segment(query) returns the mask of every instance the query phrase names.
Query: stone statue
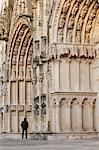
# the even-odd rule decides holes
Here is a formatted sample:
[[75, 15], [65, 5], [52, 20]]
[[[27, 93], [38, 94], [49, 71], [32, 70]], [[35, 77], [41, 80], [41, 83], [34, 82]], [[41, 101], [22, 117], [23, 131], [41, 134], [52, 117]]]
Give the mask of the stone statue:
[[80, 31], [77, 31], [76, 36], [76, 43], [80, 43], [81, 41], [81, 35]]
[[67, 42], [70, 43], [72, 42], [72, 32], [73, 31], [69, 30], [67, 36]]

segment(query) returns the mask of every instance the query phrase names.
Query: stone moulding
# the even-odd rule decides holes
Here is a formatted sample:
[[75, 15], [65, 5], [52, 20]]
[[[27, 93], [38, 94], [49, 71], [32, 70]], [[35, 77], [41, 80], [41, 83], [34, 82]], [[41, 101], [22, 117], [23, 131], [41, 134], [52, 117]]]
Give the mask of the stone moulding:
[[59, 57], [64, 57], [64, 56], [68, 57], [72, 57], [74, 56], [79, 58], [80, 57], [91, 58], [95, 58], [96, 56], [96, 52], [95, 45], [91, 45], [79, 44], [74, 44], [70, 45], [72, 44], [59, 43], [55, 43], [50, 46], [49, 55], [50, 57], [54, 56], [54, 58]]
[[56, 92], [58, 91], [54, 92], [51, 93], [53, 101], [54, 99], [58, 100], [59, 103], [62, 99], [65, 99], [71, 101], [76, 98], [76, 100], [77, 98], [82, 105], [83, 100], [87, 99], [91, 102], [93, 103], [94, 101], [97, 97], [97, 93], [95, 92], [58, 92], [60, 91]]

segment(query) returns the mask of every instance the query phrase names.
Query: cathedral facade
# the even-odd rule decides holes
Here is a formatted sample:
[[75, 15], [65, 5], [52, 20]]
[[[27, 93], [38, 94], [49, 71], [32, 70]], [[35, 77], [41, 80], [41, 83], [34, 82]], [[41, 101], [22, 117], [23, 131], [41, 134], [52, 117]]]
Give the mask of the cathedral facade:
[[29, 123], [29, 133], [41, 133], [61, 135], [65, 136], [68, 135], [77, 135], [98, 136], [99, 128], [99, 4], [98, 0], [4, 0], [0, 17], [0, 133], [21, 133], [21, 128], [20, 124], [24, 117], [26, 117]]

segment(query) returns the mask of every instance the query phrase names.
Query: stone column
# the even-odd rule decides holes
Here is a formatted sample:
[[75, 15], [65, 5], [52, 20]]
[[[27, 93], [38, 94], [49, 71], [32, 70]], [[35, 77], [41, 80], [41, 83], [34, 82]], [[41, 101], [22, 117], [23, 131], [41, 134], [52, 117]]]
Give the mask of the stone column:
[[53, 92], [55, 89], [55, 65], [53, 60], [51, 63], [51, 68], [52, 66], [51, 70], [52, 68], [52, 83], [51, 84], [52, 86], [51, 87]]
[[94, 85], [93, 83], [94, 89], [94, 91], [97, 92], [96, 105], [96, 131], [98, 131], [99, 133], [99, 45], [98, 43], [96, 48], [97, 56], [94, 60], [92, 64], [93, 66], [93, 79]]
[[90, 118], [89, 122], [90, 120], [89, 125], [89, 130], [92, 131], [93, 131], [93, 104], [91, 102], [90, 107]]
[[56, 60], [54, 66], [55, 64], [55, 79], [54, 77], [55, 81], [55, 90], [58, 91], [59, 91], [60, 87], [60, 60]]
[[52, 117], [51, 115], [52, 123], [52, 131], [53, 133], [56, 129], [56, 99], [53, 99], [53, 102], [51, 106], [52, 110], [51, 108], [52, 112]]
[[33, 83], [33, 87], [32, 96], [32, 111], [33, 115], [32, 113], [33, 117], [33, 132], [35, 132], [35, 122], [34, 124], [35, 118], [35, 111], [34, 104], [35, 92], [35, 83]]
[[77, 61], [78, 65], [77, 63], [78, 66], [78, 70], [77, 68], [78, 74], [78, 91], [82, 90], [81, 89], [80, 85], [81, 83], [81, 79], [80, 72], [81, 74], [80, 70], [80, 66], [81, 60], [79, 58]]
[[[3, 86], [3, 93], [2, 97], [3, 103], [3, 110], [4, 108], [3, 113], [3, 132], [6, 132], [6, 130], [5, 126], [6, 122], [5, 123], [6, 117], [8, 119], [6, 116], [7, 110], [6, 105], [7, 105], [6, 101], [7, 97], [7, 88], [6, 83], [7, 85], [6, 72], [6, 62], [5, 64], [6, 60], [6, 45], [5, 36], [4, 39], [2, 42], [2, 50], [3, 54], [2, 59], [2, 66], [4, 67], [3, 70], [3, 79], [4, 77]], [[8, 126], [8, 123], [7, 124]]]
[[35, 87], [36, 89], [36, 68], [34, 63], [33, 65], [33, 72], [32, 83], [33, 87], [32, 96], [32, 107], [33, 115], [32, 113], [33, 117], [33, 132], [37, 131], [36, 130], [35, 123], [35, 107], [34, 102], [36, 90]]
[[[6, 132], [6, 127], [5, 129], [6, 120], [7, 110], [6, 101], [5, 103], [6, 97], [6, 91], [7, 93], [6, 88], [6, 84], [4, 80], [3, 87], [3, 132]], [[7, 124], [8, 126], [8, 123]]]
[[96, 105], [96, 131], [98, 131], [99, 133], [99, 93], [97, 94]]
[[46, 13], [47, 9], [46, 11], [46, 4], [47, 6], [46, 2], [48, 1], [44, 0], [43, 1], [43, 30], [42, 28], [43, 32], [43, 34], [42, 32], [43, 36], [46, 36], [47, 32], [47, 27], [46, 29], [47, 25]]
[[42, 118], [42, 111], [41, 113], [42, 107], [41, 109], [42, 101], [41, 97], [42, 95], [42, 82], [43, 78], [42, 73], [42, 66], [43, 65], [39, 66], [39, 132], [43, 131], [42, 130], [42, 121], [41, 116]]
[[69, 78], [68, 81], [69, 82], [68, 85], [68, 91], [71, 91], [71, 60], [70, 59], [66, 59], [66, 61], [68, 69]]
[[66, 131], [71, 131], [71, 104], [69, 103], [67, 103], [66, 108], [66, 123], [67, 121], [66, 126]]
[[93, 90], [91, 88], [91, 61], [88, 62], [89, 66], [89, 91]]
[[78, 131], [82, 131], [82, 104], [79, 104], [78, 107]]
[[49, 115], [49, 109], [50, 111], [49, 104], [49, 94], [51, 81], [51, 71], [49, 66], [47, 63], [47, 71], [46, 75], [47, 85], [46, 94], [47, 92], [46, 97], [46, 131], [50, 131], [50, 123], [49, 120], [50, 122]]
[[[11, 132], [11, 111], [9, 109], [8, 120], [8, 132]], [[11, 86], [11, 82], [7, 83], [9, 84], [8, 89], [8, 104], [10, 107], [11, 103], [10, 98], [11, 100], [10, 92], [11, 88], [10, 90]]]
[[70, 77], [70, 60], [68, 59], [66, 59], [66, 64], [67, 72], [67, 76], [66, 74], [67, 80], [66, 79], [67, 82], [67, 91], [70, 91], [71, 86]]
[[0, 134], [2, 131], [2, 115], [0, 111]]
[[56, 109], [55, 114], [55, 118], [56, 116], [55, 120], [56, 119], [55, 125], [56, 123], [56, 132], [60, 132], [60, 107], [59, 103], [56, 102], [56, 106], [55, 111]]
[[19, 112], [18, 108], [19, 100], [19, 95], [18, 97], [19, 93], [18, 94], [19, 83], [17, 79], [16, 84], [16, 129], [17, 131], [15, 132], [19, 132]]
[[40, 18], [41, 20], [40, 16], [40, 12], [41, 14], [40, 9], [40, 2], [41, 4], [40, 0], [37, 0], [36, 3], [37, 3], [36, 10], [36, 21], [35, 19], [36, 23], [36, 40], [39, 40], [40, 38], [40, 20], [41, 22]]
[[41, 131], [42, 126], [41, 123], [42, 125], [41, 116], [42, 118], [41, 111], [41, 81], [39, 84], [39, 131]]

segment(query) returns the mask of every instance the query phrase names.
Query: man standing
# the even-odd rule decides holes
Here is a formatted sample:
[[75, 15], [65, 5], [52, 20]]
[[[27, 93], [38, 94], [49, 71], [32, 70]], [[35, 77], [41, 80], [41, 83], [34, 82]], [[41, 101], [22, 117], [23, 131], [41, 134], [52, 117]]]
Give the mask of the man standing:
[[21, 126], [22, 128], [22, 140], [24, 136], [24, 132], [25, 133], [25, 137], [27, 140], [27, 133], [28, 125], [28, 121], [26, 119], [25, 117], [23, 122], [22, 120]]

